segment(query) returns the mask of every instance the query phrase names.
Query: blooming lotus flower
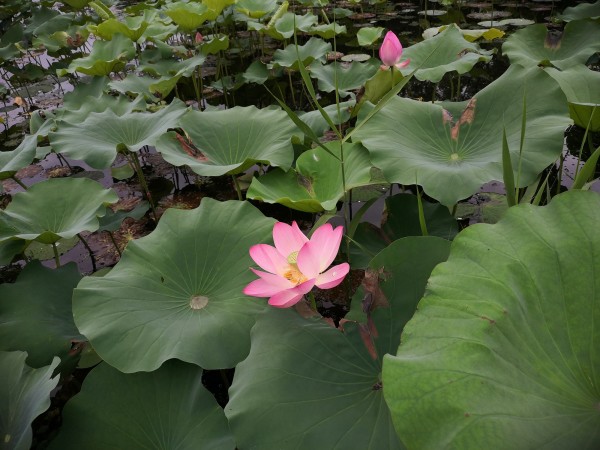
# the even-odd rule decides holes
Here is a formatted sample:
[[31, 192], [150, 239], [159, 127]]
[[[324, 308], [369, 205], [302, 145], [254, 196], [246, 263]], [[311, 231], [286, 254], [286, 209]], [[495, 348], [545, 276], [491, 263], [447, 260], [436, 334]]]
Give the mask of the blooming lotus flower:
[[410, 63], [410, 59], [400, 62], [401, 57], [403, 52], [403, 48], [397, 36], [392, 31], [388, 31], [379, 50], [379, 55], [383, 64], [382, 68], [386, 69], [389, 67], [395, 67], [399, 69], [406, 67]]
[[273, 236], [275, 246], [264, 244], [258, 244], [251, 247], [249, 251], [251, 257], [264, 271], [250, 268], [259, 278], [246, 286], [243, 291], [246, 295], [258, 297], [270, 297], [268, 303], [273, 306], [282, 308], [292, 306], [298, 302], [315, 286], [324, 289], [333, 288], [340, 284], [345, 276], [349, 271], [349, 263], [343, 263], [326, 270], [336, 257], [342, 238], [343, 230], [341, 226], [334, 229], [330, 224], [323, 225], [314, 232], [310, 240], [302, 233], [294, 221], [291, 225], [279, 222], [274, 225]]

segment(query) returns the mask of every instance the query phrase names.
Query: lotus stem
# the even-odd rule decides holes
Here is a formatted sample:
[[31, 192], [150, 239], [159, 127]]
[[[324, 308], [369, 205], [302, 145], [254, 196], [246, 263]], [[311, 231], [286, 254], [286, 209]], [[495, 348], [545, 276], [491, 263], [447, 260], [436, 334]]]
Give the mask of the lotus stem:
[[155, 222], [158, 222], [158, 217], [156, 211], [155, 205], [150, 192], [144, 175], [137, 154], [134, 152], [129, 152], [132, 160], [141, 185], [143, 189], [150, 204], [151, 208], [154, 218]]
[[91, 248], [87, 242], [82, 236], [81, 233], [77, 233], [77, 236], [80, 240], [89, 253], [92, 265], [92, 269], [94, 273], [97, 270], [95, 258], [93, 252]]
[[28, 189], [26, 185], [20, 181], [17, 177], [13, 175], [11, 178], [20, 186], [25, 190], [27, 190]]
[[318, 312], [317, 307], [316, 300], [313, 292], [312, 291], [308, 294], [310, 306], [315, 312]]
[[239, 186], [239, 182], [235, 175], [232, 175], [232, 177], [235, 187], [238, 196], [238, 200], [243, 201], [243, 198], [240, 185]]
[[296, 109], [298, 108], [295, 97], [292, 80], [291, 74], [291, 70], [289, 68], [288, 71], [288, 77], [289, 85], [291, 93], [292, 100], [293, 104]]
[[112, 242], [120, 258], [122, 255], [122, 254], [121, 250], [120, 250], [112, 232], [107, 230], [107, 231]]
[[56, 244], [57, 243], [52, 243], [53, 250], [54, 254], [55, 264], [56, 262], [56, 268], [58, 268], [61, 266], [60, 261], [58, 250]]

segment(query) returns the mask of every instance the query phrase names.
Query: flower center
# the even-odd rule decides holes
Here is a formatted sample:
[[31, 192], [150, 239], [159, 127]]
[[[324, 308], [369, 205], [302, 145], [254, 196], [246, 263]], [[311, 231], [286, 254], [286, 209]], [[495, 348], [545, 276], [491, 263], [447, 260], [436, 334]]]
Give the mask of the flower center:
[[298, 268], [294, 265], [290, 265], [289, 269], [283, 274], [284, 277], [296, 285], [296, 286], [306, 281], [307, 281], [307, 279]]
[[299, 252], [298, 251], [294, 251], [296, 252], [292, 252], [289, 256], [288, 254], [287, 260], [289, 264], [294, 265], [297, 263], [297, 257]]

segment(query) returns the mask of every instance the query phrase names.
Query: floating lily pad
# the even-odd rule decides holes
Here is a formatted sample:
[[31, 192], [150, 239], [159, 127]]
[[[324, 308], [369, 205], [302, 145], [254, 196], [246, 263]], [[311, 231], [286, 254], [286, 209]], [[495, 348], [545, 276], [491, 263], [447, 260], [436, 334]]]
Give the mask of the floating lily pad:
[[38, 241], [47, 244], [52, 244], [63, 238], [71, 238], [83, 231], [94, 231], [98, 229], [98, 218], [106, 213], [106, 205], [117, 201], [118, 197], [115, 192], [109, 189], [104, 189], [102, 185], [92, 180], [84, 178], [65, 178], [63, 179], [51, 179], [34, 184], [26, 191], [15, 194], [12, 201], [5, 210], [0, 210], [0, 242], [8, 239], [15, 238]]
[[254, 316], [266, 303], [243, 295], [242, 290], [254, 276], [248, 268], [253, 264], [247, 251], [250, 246], [270, 239], [274, 221], [265, 217], [248, 203], [230, 202], [220, 203], [205, 197], [198, 208], [191, 210], [168, 209], [162, 217], [156, 229], [149, 235], [129, 243], [120, 260], [110, 273], [101, 278], [85, 277], [74, 292], [73, 305], [75, 322], [100, 356], [111, 365], [124, 372], [156, 370], [165, 360], [176, 358], [211, 369], [233, 367], [246, 356], [249, 349], [249, 331], [254, 322]]
[[519, 64], [525, 66], [552, 66], [564, 70], [579, 64], [585, 64], [589, 57], [600, 50], [600, 23], [585, 21], [572, 21], [567, 24], [562, 35], [549, 32], [543, 24], [533, 25], [516, 32], [507, 39], [502, 48], [503, 54], [507, 55], [512, 64]]
[[58, 435], [51, 443], [50, 449], [71, 450], [86, 448], [90, 450], [151, 448], [162, 442], [171, 449], [189, 450], [196, 449], [231, 450], [235, 445], [222, 409], [211, 394], [201, 385], [202, 369], [196, 366], [173, 360], [167, 362], [159, 369], [150, 373], [123, 374], [105, 363], [93, 369], [84, 382], [81, 392], [68, 402], [63, 413], [63, 424]]
[[418, 68], [415, 77], [420, 80], [439, 82], [446, 72], [456, 71], [460, 74], [470, 71], [477, 62], [489, 62], [492, 52], [483, 50], [476, 44], [468, 41], [464, 38], [459, 28], [455, 25], [451, 25], [437, 35], [404, 49], [403, 58], [410, 59], [410, 63], [406, 68], [400, 69], [405, 76]]
[[521, 205], [511, 208], [500, 222], [494, 225], [474, 225], [463, 231], [454, 241], [448, 261], [434, 268], [425, 294], [414, 317], [405, 327], [397, 356], [386, 355], [383, 370], [384, 396], [391, 410], [397, 432], [409, 448], [508, 448], [595, 449], [600, 441], [600, 399], [597, 388], [600, 384], [600, 334], [596, 323], [600, 313], [598, 254], [600, 250], [600, 195], [592, 192], [572, 191], [555, 197], [547, 207]]
[[[139, 112], [132, 112], [114, 111], [110, 107], [101, 112], [92, 112], [87, 115], [84, 120], [77, 123], [62, 122], [56, 132], [50, 133], [50, 142], [54, 150], [72, 158], [84, 161], [95, 169], [101, 169], [108, 168], [116, 158], [117, 152], [125, 150], [136, 152], [144, 145], [154, 145], [156, 140], [165, 133], [167, 129], [178, 126], [179, 119], [187, 110], [183, 102], [174, 99], [168, 106], [153, 113]], [[86, 136], [86, 145], [81, 145], [81, 136]]]
[[391, 429], [389, 414], [381, 393], [387, 388], [380, 383], [381, 357], [398, 343], [403, 326], [411, 315], [433, 267], [447, 258], [450, 243], [438, 238], [409, 238], [396, 242], [373, 262], [374, 273], [381, 269], [383, 281], [379, 284], [389, 307], [380, 306], [371, 314], [371, 325], [348, 322], [343, 325], [343, 332], [318, 319], [301, 317], [295, 310], [270, 309], [260, 316], [252, 330], [252, 344], [249, 356], [237, 366], [228, 404], [225, 411], [238, 446], [242, 448], [258, 448], [262, 450], [290, 448], [303, 449], [397, 449], [404, 448]]
[[293, 161], [292, 135], [300, 133], [284, 111], [276, 109], [259, 109], [251, 105], [250, 107], [236, 107], [224, 110], [198, 112], [190, 111], [181, 119], [179, 124], [185, 131], [192, 141], [171, 131], [160, 138], [156, 145], [166, 161], [176, 166], [188, 165], [194, 172], [206, 176], [215, 176], [242, 172], [259, 162], [288, 169]]
[[[269, 203], [279, 203], [294, 209], [309, 212], [318, 212], [335, 209], [336, 204], [343, 196], [341, 162], [322, 148], [317, 148], [305, 152], [297, 159], [296, 170], [285, 171], [278, 169], [253, 179], [247, 193], [247, 197]], [[369, 184], [371, 179], [370, 172], [371, 168], [368, 153], [360, 144], [344, 144], [344, 160], [347, 190]], [[340, 157], [340, 147], [339, 142], [331, 142], [324, 145], [336, 156]]]
[[50, 393], [57, 386], [59, 379], [58, 375], [52, 378], [54, 370], [61, 360], [55, 357], [50, 365], [39, 369], [32, 369], [25, 364], [26, 352], [0, 352], [0, 378], [2, 382], [0, 386], [0, 427], [2, 431], [3, 447], [16, 450], [28, 450], [32, 443], [32, 433], [31, 424], [33, 420], [50, 406]]
[[3, 351], [21, 350], [27, 352], [27, 365], [38, 368], [52, 363], [55, 356], [60, 357], [61, 364], [77, 355], [70, 355], [73, 341], [86, 340], [78, 331], [73, 321], [71, 302], [72, 292], [81, 278], [76, 265], [72, 263], [54, 270], [43, 267], [39, 261], [34, 261], [26, 265], [15, 283], [0, 285], [0, 346]]
[[[564, 130], [569, 124], [566, 101], [557, 83], [537, 67], [527, 70], [513, 64], [505, 74], [481, 91], [470, 102], [434, 104], [397, 97], [392, 100], [353, 135], [370, 151], [372, 164], [382, 169], [388, 181], [403, 184], [421, 184], [428, 195], [449, 206], [475, 193], [483, 183], [503, 179], [501, 146], [503, 129], [505, 129], [515, 171], [520, 166], [520, 187], [530, 185], [542, 170], [557, 159], [562, 151]], [[526, 97], [527, 118], [523, 153], [519, 156], [523, 103]]]

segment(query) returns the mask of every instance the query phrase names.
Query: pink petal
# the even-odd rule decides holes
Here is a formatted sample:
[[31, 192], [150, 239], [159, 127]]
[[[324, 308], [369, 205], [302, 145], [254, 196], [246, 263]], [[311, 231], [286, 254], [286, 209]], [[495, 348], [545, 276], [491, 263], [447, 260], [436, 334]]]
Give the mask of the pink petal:
[[294, 287], [293, 283], [282, 277], [281, 276], [256, 270], [251, 268], [254, 273], [260, 277], [260, 279], [255, 280], [246, 286], [243, 290], [243, 294], [258, 297], [270, 297], [278, 293], [291, 288]]
[[339, 226], [334, 229], [330, 224], [325, 224], [317, 229], [313, 234], [310, 240], [311, 250], [315, 255], [319, 263], [319, 268], [318, 273], [322, 272], [328, 268], [334, 260], [338, 253], [343, 233], [343, 227]]
[[271, 297], [268, 302], [272, 306], [283, 308], [292, 306], [300, 301], [305, 294], [309, 292], [313, 288], [315, 283], [315, 279], [311, 279], [301, 284], [296, 287], [279, 293]]
[[309, 240], [301, 231], [295, 221], [294, 221], [291, 226], [285, 223], [281, 222], [276, 223], [273, 229], [273, 237], [276, 249], [286, 258], [293, 252], [298, 252], [303, 245]]
[[397, 69], [401, 69], [407, 67], [410, 63], [410, 59], [406, 59], [406, 60], [397, 64], [395, 64], [395, 66]]
[[258, 244], [251, 247], [249, 251], [251, 257], [260, 267], [269, 272], [281, 275], [288, 269], [287, 259], [279, 253], [275, 247], [265, 244]]
[[301, 249], [298, 254], [297, 259], [297, 264], [298, 268], [306, 278], [315, 278], [319, 275], [320, 271], [320, 265], [317, 250], [312, 242], [307, 242]]
[[382, 62], [387, 66], [392, 66], [399, 62], [403, 51], [402, 46], [397, 36], [392, 32], [388, 31], [381, 46], [379, 50], [379, 55]]
[[343, 263], [333, 267], [319, 276], [316, 281], [316, 286], [322, 289], [329, 289], [335, 287], [341, 283], [344, 278], [348, 273], [350, 267], [348, 263]]

